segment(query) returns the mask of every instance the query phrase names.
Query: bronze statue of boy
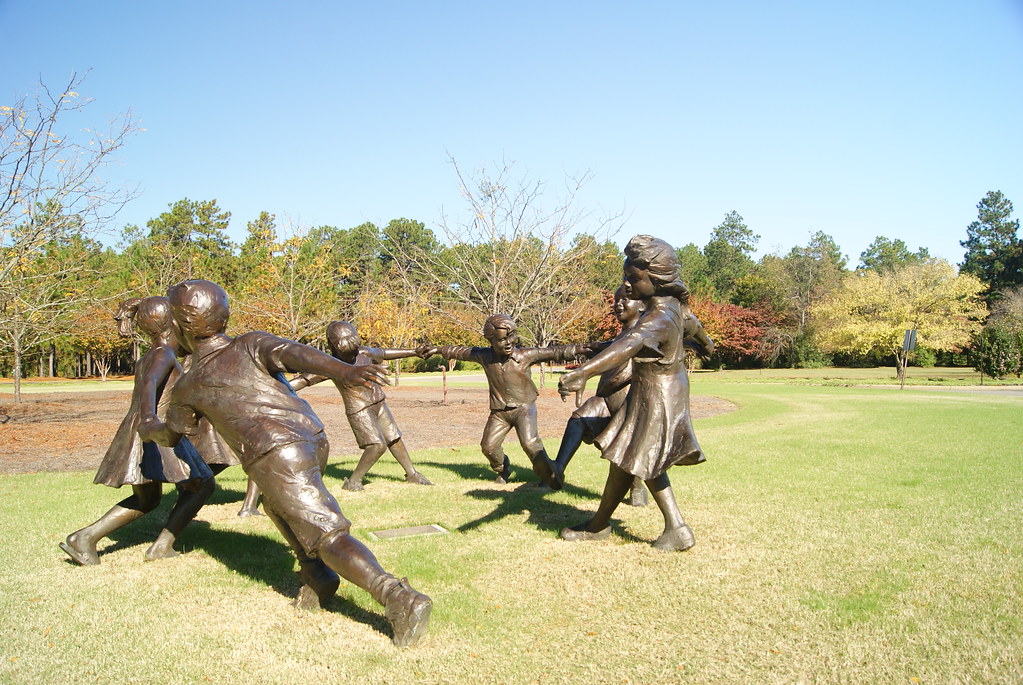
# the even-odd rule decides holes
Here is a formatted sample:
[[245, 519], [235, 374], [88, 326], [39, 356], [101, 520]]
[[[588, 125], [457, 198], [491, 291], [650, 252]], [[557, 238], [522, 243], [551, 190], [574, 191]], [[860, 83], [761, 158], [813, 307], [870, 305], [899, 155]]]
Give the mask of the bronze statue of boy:
[[497, 474], [496, 483], [503, 484], [511, 481], [511, 466], [501, 444], [509, 431], [514, 428], [522, 448], [531, 461], [535, 471], [545, 483], [551, 480], [551, 463], [538, 433], [536, 402], [538, 392], [529, 372], [532, 366], [541, 362], [567, 362], [582, 356], [589, 356], [594, 348], [591, 344], [540, 347], [519, 347], [516, 323], [507, 314], [495, 314], [488, 318], [483, 327], [483, 335], [490, 343], [490, 347], [444, 346], [424, 346], [419, 349], [421, 356], [427, 357], [438, 354], [447, 359], [472, 361], [482, 365], [488, 381], [490, 412], [481, 441], [481, 448], [491, 467]]
[[[379, 385], [351, 385], [334, 380], [343, 399], [347, 418], [360, 448], [363, 453], [354, 471], [342, 486], [344, 490], [359, 491], [364, 490], [363, 479], [385, 451], [389, 450], [404, 470], [406, 482], [421, 485], [433, 485], [413, 464], [400, 431], [386, 403], [386, 398]], [[398, 359], [416, 356], [418, 351], [411, 349], [386, 349], [364, 346], [354, 325], [346, 321], [335, 321], [328, 325], [326, 333], [333, 356], [346, 363], [358, 366], [381, 363], [386, 360]], [[328, 379], [324, 376], [306, 373], [291, 379], [291, 386], [297, 391]]]
[[400, 647], [415, 645], [427, 631], [432, 600], [382, 569], [372, 552], [350, 534], [350, 524], [321, 479], [330, 449], [321, 422], [307, 403], [295, 394], [283, 374], [305, 372], [322, 375], [347, 385], [386, 383], [385, 372], [377, 365], [352, 366], [303, 344], [256, 331], [231, 338], [224, 333], [230, 313], [227, 295], [217, 284], [203, 280], [187, 280], [173, 287], [167, 292], [181, 345], [193, 355], [190, 367], [174, 387], [165, 425], [154, 417], [138, 429], [141, 435], [165, 444], [175, 444], [183, 435], [197, 432], [200, 418], [205, 417], [239, 456], [244, 469], [263, 492], [264, 510], [298, 555], [302, 585], [296, 604], [302, 607], [321, 605], [336, 593], [340, 576], [369, 592], [384, 609], [393, 630], [393, 643]]

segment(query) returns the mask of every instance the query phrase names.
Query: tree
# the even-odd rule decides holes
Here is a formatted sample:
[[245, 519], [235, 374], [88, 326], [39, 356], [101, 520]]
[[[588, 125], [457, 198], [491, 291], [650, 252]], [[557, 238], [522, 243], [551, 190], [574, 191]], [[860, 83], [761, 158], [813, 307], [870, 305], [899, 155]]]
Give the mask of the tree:
[[961, 268], [963, 272], [977, 276], [994, 291], [1015, 285], [1023, 284], [1023, 240], [1017, 235], [1020, 224], [1019, 219], [1012, 220], [1013, 204], [999, 191], [989, 191], [977, 206], [979, 218], [967, 226], [967, 240], [959, 243], [967, 250]]
[[133, 225], [127, 226], [123, 231], [124, 252], [133, 274], [134, 288], [144, 292], [164, 293], [172, 285], [186, 279], [199, 278], [211, 280], [228, 289], [232, 288], [237, 275], [234, 260], [234, 246], [226, 233], [232, 213], [220, 209], [216, 200], [195, 201], [185, 198], [169, 205], [169, 209], [147, 223], [148, 233]]
[[90, 238], [103, 230], [125, 203], [135, 196], [135, 190], [116, 188], [98, 174], [139, 128], [129, 112], [101, 131], [63, 123], [78, 118], [91, 102], [77, 92], [85, 78], [72, 74], [65, 87], [54, 93], [42, 83], [34, 98], [23, 98], [10, 106], [0, 106], [0, 346], [12, 350], [15, 401], [20, 403], [21, 355], [28, 348], [59, 336], [70, 312], [91, 296], [88, 290], [74, 287], [88, 272], [93, 251]]
[[768, 310], [749, 308], [725, 302], [717, 302], [707, 297], [693, 296], [690, 302], [691, 309], [703, 325], [709, 337], [715, 341], [716, 349], [714, 355], [717, 361], [732, 365], [767, 361], [774, 353], [767, 335], [771, 327], [776, 323]]
[[847, 275], [838, 289], [812, 308], [815, 325], [815, 338], [825, 351], [866, 354], [873, 353], [894, 357], [900, 375], [902, 371], [901, 353], [905, 329], [917, 329], [917, 345], [936, 350], [953, 350], [964, 348], [979, 330], [987, 312], [979, 296], [985, 288], [979, 279], [969, 274], [958, 274], [944, 259], [906, 266], [892, 272], [858, 271]]
[[682, 278], [689, 288], [691, 292], [709, 295], [713, 290], [713, 284], [707, 258], [699, 247], [694, 243], [690, 243], [675, 249], [680, 265], [680, 271]]
[[900, 239], [891, 240], [883, 236], [877, 236], [864, 252], [860, 256], [860, 269], [870, 269], [878, 271], [893, 271], [902, 266], [909, 264], [916, 264], [930, 259], [929, 251], [925, 248], [920, 248], [915, 252], [911, 252], [904, 241]]
[[244, 263], [252, 267], [241, 285], [237, 299], [235, 324], [244, 329], [262, 330], [285, 338], [300, 341], [323, 337], [327, 324], [339, 317], [338, 285], [341, 276], [332, 267], [334, 244], [320, 240], [318, 234], [291, 229], [286, 237], [278, 237], [273, 216], [263, 212], [257, 220], [248, 225], [249, 234], [244, 245]]
[[1020, 375], [1023, 371], [1023, 286], [1018, 286], [995, 293], [996, 297], [990, 307], [990, 314], [969, 355], [975, 369], [994, 378], [1000, 378], [1010, 374]]
[[751, 256], [760, 237], [745, 224], [741, 216], [734, 210], [726, 214], [723, 222], [713, 229], [710, 240], [704, 248], [703, 253], [706, 259], [709, 278], [719, 297], [730, 299], [736, 281], [751, 272], [754, 263]]
[[996, 324], [983, 327], [969, 355], [976, 370], [992, 378], [1003, 378], [1012, 374], [1019, 376], [1023, 373], [1023, 331]]
[[[426, 277], [432, 286], [431, 309], [437, 316], [446, 316], [456, 310], [448, 306], [454, 302], [477, 313], [472, 327], [478, 329], [486, 317], [495, 313], [506, 313], [521, 324], [524, 339], [557, 338], [562, 332], [525, 319], [566, 303], [583, 287], [579, 277], [592, 251], [602, 244], [600, 239], [567, 248], [568, 239], [591, 215], [576, 207], [576, 196], [588, 177], [568, 180], [566, 197], [558, 198], [551, 207], [543, 202], [545, 185], [541, 182], [512, 177], [512, 164], [503, 164], [493, 171], [482, 169], [467, 177], [451, 159], [466, 205], [465, 219], [459, 221], [443, 216], [440, 226], [446, 245], [442, 250], [429, 250], [420, 245], [395, 242], [390, 244], [400, 255], [400, 260], [416, 267], [401, 270], [398, 275], [406, 279]], [[592, 235], [604, 237], [616, 216], [598, 221]], [[407, 287], [420, 287], [409, 279]]]

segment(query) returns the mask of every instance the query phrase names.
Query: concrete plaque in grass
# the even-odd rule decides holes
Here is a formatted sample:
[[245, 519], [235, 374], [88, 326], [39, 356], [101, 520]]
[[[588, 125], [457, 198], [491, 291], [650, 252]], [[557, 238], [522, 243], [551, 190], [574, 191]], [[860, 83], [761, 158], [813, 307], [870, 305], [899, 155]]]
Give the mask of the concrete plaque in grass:
[[429, 524], [420, 526], [372, 531], [371, 534], [375, 539], [388, 539], [417, 536], [439, 534], [444, 534], [449, 532], [441, 526], [437, 524]]

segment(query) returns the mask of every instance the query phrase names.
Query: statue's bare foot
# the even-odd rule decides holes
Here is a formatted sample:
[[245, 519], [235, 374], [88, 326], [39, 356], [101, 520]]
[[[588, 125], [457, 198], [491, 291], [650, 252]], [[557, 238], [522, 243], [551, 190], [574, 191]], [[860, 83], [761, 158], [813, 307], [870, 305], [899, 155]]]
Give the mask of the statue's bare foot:
[[680, 527], [667, 530], [652, 543], [654, 548], [664, 551], [684, 551], [689, 549], [695, 545], [695, 539], [692, 531], [686, 523]]
[[406, 476], [405, 482], [413, 484], [424, 485], [433, 485], [433, 483], [426, 478], [423, 474], [417, 471], [412, 474]]
[[61, 548], [72, 560], [81, 565], [98, 565], [100, 562], [96, 548], [94, 543], [90, 543], [76, 532], [68, 536], [65, 542], [59, 543]]
[[239, 511], [238, 516], [243, 518], [247, 517], [258, 516], [266, 516], [257, 508], [244, 508]]
[[364, 486], [361, 481], [353, 481], [350, 477], [343, 482], [342, 489], [350, 491], [364, 491]]
[[572, 541], [594, 541], [607, 539], [611, 533], [611, 526], [609, 525], [598, 531], [592, 531], [588, 530], [590, 522], [586, 522], [572, 527], [568, 527], [561, 530], [560, 537], [565, 540]]
[[178, 552], [174, 550], [172, 546], [163, 544], [158, 541], [149, 547], [145, 554], [145, 560], [150, 561], [173, 558], [179, 556]]
[[426, 635], [433, 601], [427, 596], [415, 590], [408, 584], [407, 579], [402, 578], [388, 593], [385, 602], [385, 613], [387, 620], [391, 623], [393, 632], [392, 640], [394, 645], [400, 648], [414, 646]]

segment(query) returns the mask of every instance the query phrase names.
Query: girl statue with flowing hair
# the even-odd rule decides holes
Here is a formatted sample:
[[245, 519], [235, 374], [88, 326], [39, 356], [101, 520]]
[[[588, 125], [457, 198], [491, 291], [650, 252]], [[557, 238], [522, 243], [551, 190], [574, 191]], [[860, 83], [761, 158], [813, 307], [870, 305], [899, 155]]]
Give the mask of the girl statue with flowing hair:
[[667, 474], [669, 466], [699, 464], [706, 460], [693, 432], [689, 404], [689, 388], [683, 343], [689, 325], [695, 320], [688, 308], [689, 292], [680, 277], [678, 260], [674, 249], [664, 241], [648, 235], [636, 235], [626, 245], [622, 289], [623, 296], [643, 302], [644, 310], [634, 328], [576, 369], [565, 374], [558, 385], [563, 399], [584, 387], [587, 379], [633, 360], [633, 376], [624, 405], [612, 416], [608, 426], [594, 439], [604, 458], [610, 461], [608, 476], [598, 509], [589, 521], [560, 531], [565, 540], [605, 540], [611, 533], [610, 518], [637, 476], [645, 481], [665, 520], [664, 531], [652, 545], [664, 551], [683, 551], [695, 545], [693, 533], [682, 517]]

